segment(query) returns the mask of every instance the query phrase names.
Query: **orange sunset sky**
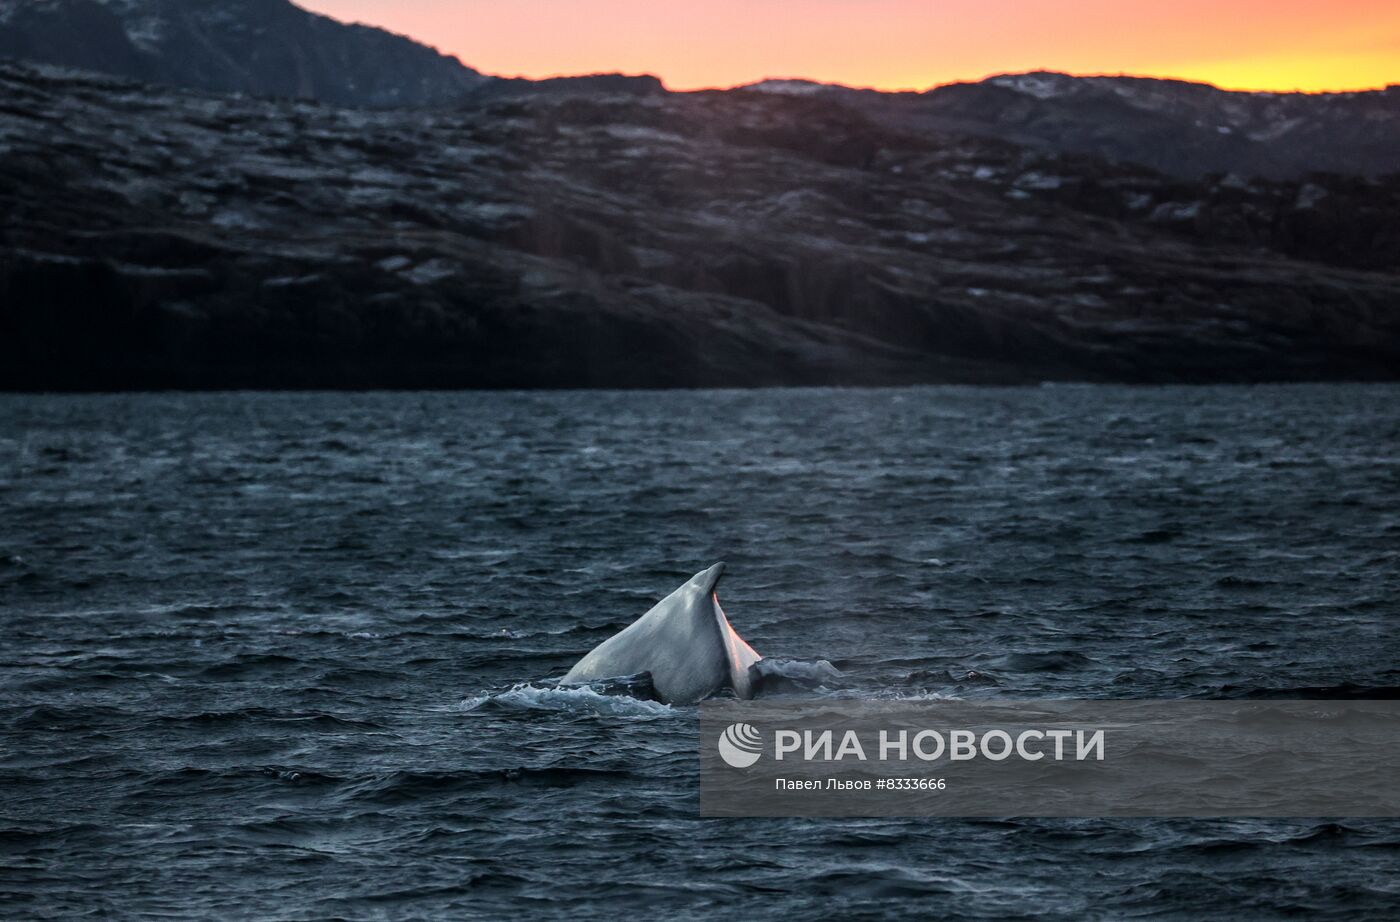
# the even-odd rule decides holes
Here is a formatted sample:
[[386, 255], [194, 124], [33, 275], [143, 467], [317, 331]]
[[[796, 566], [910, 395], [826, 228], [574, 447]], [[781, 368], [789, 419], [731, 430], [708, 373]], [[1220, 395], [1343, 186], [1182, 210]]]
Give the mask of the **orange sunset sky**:
[[768, 77], [799, 77], [886, 89], [919, 88], [1003, 72], [1048, 69], [1079, 73], [1126, 73], [1202, 80], [1228, 88], [1309, 91], [1372, 88], [1400, 81], [1400, 0], [973, 0], [432, 0], [297, 0], [303, 6], [338, 18], [386, 27], [435, 46], [490, 74], [537, 77], [610, 71], [657, 74], [673, 89], [731, 86]]

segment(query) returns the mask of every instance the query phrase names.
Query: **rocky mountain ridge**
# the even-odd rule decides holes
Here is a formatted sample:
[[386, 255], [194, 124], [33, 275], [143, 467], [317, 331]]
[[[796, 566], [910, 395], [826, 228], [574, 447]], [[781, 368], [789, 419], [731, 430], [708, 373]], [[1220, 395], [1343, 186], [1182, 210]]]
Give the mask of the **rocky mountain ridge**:
[[1375, 176], [1400, 172], [1400, 84], [1373, 91], [1341, 93], [1262, 93], [1225, 91], [1203, 83], [1143, 77], [1085, 76], [1040, 72], [994, 76], [980, 82], [948, 84], [920, 93], [887, 93], [798, 80], [770, 80], [751, 85], [744, 90], [835, 99], [886, 125], [910, 132], [973, 134], [1061, 152], [1089, 153], [1115, 161], [1142, 164], [1173, 175], [1196, 178], [1215, 173], [1290, 179], [1312, 172]]
[[[922, 93], [886, 93], [799, 80], [768, 80], [740, 91], [819, 95], [898, 132], [974, 135], [1062, 153], [1086, 153], [1195, 180], [1216, 173], [1295, 180], [1313, 171], [1376, 177], [1400, 171], [1400, 86], [1369, 92], [1327, 94], [1230, 92], [1187, 81], [1129, 77], [1081, 77], [1044, 72], [995, 76], [982, 81], [936, 87]], [[0, 0], [0, 56], [203, 90], [310, 99], [340, 105], [378, 108], [451, 104], [475, 98], [598, 91], [666, 92], [656, 77], [600, 75], [537, 81], [488, 77], [421, 43], [371, 27], [346, 24], [303, 10], [287, 0]]]
[[0, 56], [106, 73], [127, 78], [204, 90], [315, 99], [335, 104], [378, 107], [439, 104], [454, 101], [486, 82], [487, 78], [453, 58], [410, 39], [377, 28], [347, 24], [304, 10], [285, 0], [5, 0], [0, 3]]
[[820, 94], [633, 92], [630, 86], [482, 98], [442, 109], [366, 111], [301, 101], [206, 95], [45, 68], [0, 64], [0, 387], [15, 388], [246, 387], [630, 387], [967, 382], [1396, 379], [1400, 370], [1400, 180], [1317, 175], [1298, 180], [1190, 179], [984, 137], [900, 130]]

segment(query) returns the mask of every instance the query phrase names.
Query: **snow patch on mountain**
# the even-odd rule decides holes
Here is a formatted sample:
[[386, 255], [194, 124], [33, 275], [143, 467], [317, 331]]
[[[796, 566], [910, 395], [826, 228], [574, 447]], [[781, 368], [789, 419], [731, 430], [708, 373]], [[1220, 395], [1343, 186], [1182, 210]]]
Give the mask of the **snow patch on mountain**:
[[819, 94], [830, 89], [830, 85], [802, 79], [768, 79], [740, 87], [740, 89], [782, 95], [807, 96]]
[[1026, 73], [1001, 75], [990, 78], [985, 82], [1029, 95], [1042, 100], [1064, 96], [1073, 90], [1073, 79], [1063, 75], [1047, 73]]

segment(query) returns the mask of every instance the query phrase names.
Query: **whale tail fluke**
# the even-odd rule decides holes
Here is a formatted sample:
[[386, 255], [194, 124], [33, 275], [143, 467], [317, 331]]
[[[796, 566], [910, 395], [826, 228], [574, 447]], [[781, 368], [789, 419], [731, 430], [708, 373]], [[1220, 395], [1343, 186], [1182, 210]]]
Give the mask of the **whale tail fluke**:
[[696, 702], [724, 688], [732, 688], [739, 698], [752, 698], [755, 689], [749, 668], [763, 658], [735, 631], [718, 603], [716, 587], [726, 567], [721, 561], [700, 572], [626, 628], [604, 641], [583, 657], [562, 679], [561, 684], [578, 684], [647, 672], [659, 699], [668, 703], [686, 704]]

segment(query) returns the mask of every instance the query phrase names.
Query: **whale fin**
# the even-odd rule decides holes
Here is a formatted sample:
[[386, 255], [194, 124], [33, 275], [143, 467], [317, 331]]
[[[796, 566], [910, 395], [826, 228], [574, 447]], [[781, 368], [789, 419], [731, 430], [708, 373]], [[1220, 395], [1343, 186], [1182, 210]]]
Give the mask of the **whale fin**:
[[724, 647], [729, 675], [729, 685], [740, 699], [749, 699], [753, 697], [754, 689], [750, 675], [750, 667], [763, 658], [732, 628], [719, 603], [717, 594], [711, 593], [711, 600]]
[[562, 684], [577, 684], [644, 672], [650, 673], [656, 694], [664, 702], [686, 704], [696, 702], [725, 687], [732, 687], [740, 698], [752, 697], [753, 690], [748, 668], [762, 658], [736, 633], [719, 606], [715, 588], [726, 567], [720, 562], [696, 575], [623, 630], [604, 641], [583, 657], [561, 680]]

